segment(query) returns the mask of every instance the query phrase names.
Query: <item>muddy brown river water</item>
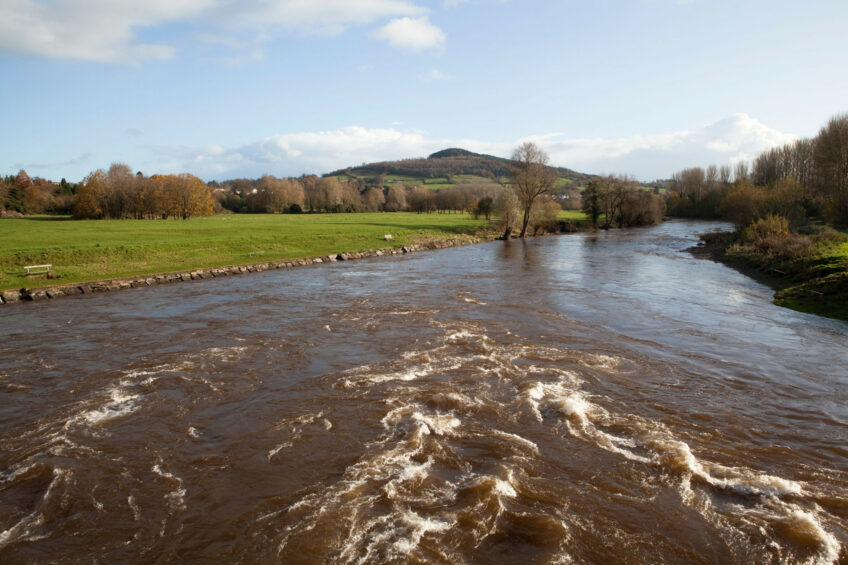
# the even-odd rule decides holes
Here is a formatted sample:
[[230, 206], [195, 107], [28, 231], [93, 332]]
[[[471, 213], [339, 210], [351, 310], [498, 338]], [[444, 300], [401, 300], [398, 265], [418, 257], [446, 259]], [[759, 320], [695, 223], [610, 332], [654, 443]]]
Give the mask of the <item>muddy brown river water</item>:
[[0, 563], [846, 563], [848, 543], [848, 324], [782, 309], [770, 304], [771, 290], [720, 264], [693, 258], [683, 250], [720, 224], [674, 221], [655, 228], [490, 243], [399, 257], [375, 259], [4, 307], [0, 321]]

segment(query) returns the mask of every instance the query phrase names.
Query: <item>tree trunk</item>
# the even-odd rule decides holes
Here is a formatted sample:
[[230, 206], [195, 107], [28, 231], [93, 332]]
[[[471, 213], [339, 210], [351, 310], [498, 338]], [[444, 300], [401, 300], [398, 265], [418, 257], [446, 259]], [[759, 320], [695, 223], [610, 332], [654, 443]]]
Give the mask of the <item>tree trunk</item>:
[[524, 212], [522, 227], [520, 234], [521, 239], [525, 238], [528, 224], [529, 222], [530, 209], [526, 208]]

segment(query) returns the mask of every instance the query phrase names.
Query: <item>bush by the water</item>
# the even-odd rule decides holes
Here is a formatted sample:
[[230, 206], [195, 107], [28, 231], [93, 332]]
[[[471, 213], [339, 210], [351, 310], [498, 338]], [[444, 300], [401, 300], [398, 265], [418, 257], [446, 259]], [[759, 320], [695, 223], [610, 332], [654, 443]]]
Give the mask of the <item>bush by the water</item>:
[[816, 245], [811, 237], [790, 231], [790, 223], [788, 219], [782, 216], [772, 214], [758, 220], [743, 230], [741, 239], [743, 243], [741, 250], [751, 251], [769, 258], [785, 260], [797, 260], [813, 256], [816, 252]]

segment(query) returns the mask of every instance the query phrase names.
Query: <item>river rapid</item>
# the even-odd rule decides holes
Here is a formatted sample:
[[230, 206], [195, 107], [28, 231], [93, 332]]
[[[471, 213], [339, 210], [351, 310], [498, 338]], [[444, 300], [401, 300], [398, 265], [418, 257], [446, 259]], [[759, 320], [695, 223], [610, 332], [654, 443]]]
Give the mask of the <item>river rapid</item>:
[[693, 258], [683, 250], [697, 243], [697, 235], [724, 225], [673, 220], [655, 228], [489, 243], [392, 258], [381, 258], [4, 307], [0, 321], [0, 563], [23, 563], [848, 563], [848, 324], [772, 306], [770, 289], [723, 265]]

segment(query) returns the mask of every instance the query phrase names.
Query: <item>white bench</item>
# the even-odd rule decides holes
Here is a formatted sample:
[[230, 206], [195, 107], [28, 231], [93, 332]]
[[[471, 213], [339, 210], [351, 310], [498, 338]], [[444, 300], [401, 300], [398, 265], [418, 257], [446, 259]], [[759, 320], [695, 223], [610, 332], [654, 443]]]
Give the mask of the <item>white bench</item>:
[[42, 265], [24, 266], [27, 276], [37, 274], [45, 274], [49, 273], [52, 264], [45, 264], [47, 265]]

